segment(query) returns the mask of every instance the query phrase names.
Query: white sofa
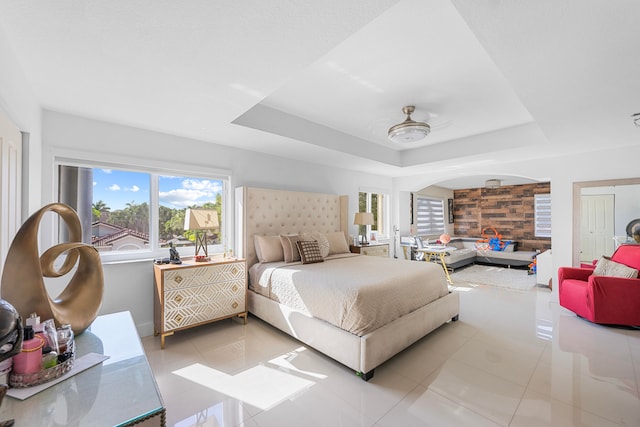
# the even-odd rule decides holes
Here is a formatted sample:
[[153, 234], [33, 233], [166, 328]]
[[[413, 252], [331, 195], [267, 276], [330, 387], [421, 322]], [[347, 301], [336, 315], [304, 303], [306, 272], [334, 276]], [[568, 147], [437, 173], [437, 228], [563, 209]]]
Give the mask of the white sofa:
[[[536, 256], [538, 252], [532, 251], [517, 251], [517, 242], [511, 242], [505, 246], [504, 251], [497, 251], [482, 248], [483, 244], [478, 242], [479, 238], [454, 237], [447, 246], [457, 248], [448, 252], [444, 259], [447, 266], [453, 270], [471, 264], [475, 263], [499, 265], [518, 267], [528, 266]], [[418, 246], [413, 237], [403, 237], [401, 240], [401, 245], [414, 249]], [[436, 239], [430, 239], [418, 236], [422, 241], [422, 245], [426, 246], [430, 243], [434, 243]], [[415, 255], [411, 255], [411, 259], [415, 259]], [[410, 253], [415, 254], [413, 250]]]

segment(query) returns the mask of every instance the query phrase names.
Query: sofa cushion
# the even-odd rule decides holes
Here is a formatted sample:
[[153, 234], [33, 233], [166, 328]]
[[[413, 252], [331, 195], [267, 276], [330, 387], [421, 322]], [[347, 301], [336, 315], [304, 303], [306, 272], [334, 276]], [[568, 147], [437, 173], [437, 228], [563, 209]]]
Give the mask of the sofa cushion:
[[452, 240], [447, 246], [451, 246], [454, 247], [459, 250], [464, 249], [464, 242], [460, 240], [456, 239]]
[[638, 278], [638, 270], [627, 266], [623, 264], [613, 261], [609, 258], [603, 255], [598, 261], [594, 270], [592, 274], [599, 276], [607, 276], [629, 278]]
[[514, 242], [510, 242], [506, 243], [503, 249], [504, 252], [514, 252], [516, 247], [516, 243]]
[[447, 252], [447, 254], [445, 257], [445, 263], [450, 264], [457, 262], [461, 260], [471, 258], [475, 258], [476, 254], [476, 251], [472, 249], [466, 249], [458, 249], [454, 251]]

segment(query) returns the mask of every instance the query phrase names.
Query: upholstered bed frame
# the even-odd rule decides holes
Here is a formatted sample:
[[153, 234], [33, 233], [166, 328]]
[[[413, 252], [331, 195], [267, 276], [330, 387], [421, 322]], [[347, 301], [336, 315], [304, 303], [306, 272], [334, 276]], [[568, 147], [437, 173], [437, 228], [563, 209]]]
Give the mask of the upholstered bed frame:
[[[452, 319], [456, 320], [459, 312], [459, 297], [456, 291], [363, 336], [358, 336], [330, 324], [284, 306], [250, 290], [248, 294], [248, 309], [251, 313], [295, 338], [354, 370], [366, 380], [371, 378], [376, 367], [438, 327]], [[343, 231], [348, 238], [348, 196], [243, 187], [238, 187], [235, 194], [237, 221], [237, 254], [247, 260], [247, 269], [257, 261], [254, 244], [254, 235], [275, 235], [319, 231], [323, 233]]]

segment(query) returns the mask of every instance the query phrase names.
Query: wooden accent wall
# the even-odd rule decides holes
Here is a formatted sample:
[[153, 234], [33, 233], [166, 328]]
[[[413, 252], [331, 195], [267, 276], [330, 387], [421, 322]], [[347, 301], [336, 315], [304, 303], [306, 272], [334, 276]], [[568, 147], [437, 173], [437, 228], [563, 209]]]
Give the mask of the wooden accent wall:
[[[551, 238], [536, 238], [534, 228], [534, 194], [550, 194], [550, 183], [525, 184], [524, 185], [505, 186], [495, 189], [479, 188], [458, 190], [454, 190], [454, 235], [460, 237], [482, 237], [482, 230], [486, 227], [494, 227], [502, 236], [503, 240], [517, 241], [519, 250], [543, 250], [551, 248]], [[494, 236], [493, 231], [487, 229], [485, 233], [489, 238]]]

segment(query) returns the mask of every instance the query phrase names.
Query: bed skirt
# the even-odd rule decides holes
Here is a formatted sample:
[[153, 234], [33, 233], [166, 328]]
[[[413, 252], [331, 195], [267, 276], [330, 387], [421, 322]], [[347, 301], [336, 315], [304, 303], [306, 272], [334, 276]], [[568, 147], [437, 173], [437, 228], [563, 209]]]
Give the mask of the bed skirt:
[[368, 379], [375, 368], [440, 326], [458, 316], [459, 312], [459, 295], [456, 291], [449, 294], [361, 337], [341, 329], [328, 323], [282, 305], [250, 290], [248, 290], [248, 310], [254, 315], [302, 342], [361, 374]]

